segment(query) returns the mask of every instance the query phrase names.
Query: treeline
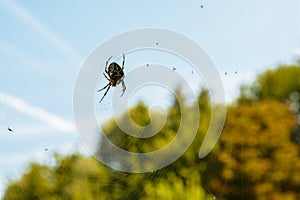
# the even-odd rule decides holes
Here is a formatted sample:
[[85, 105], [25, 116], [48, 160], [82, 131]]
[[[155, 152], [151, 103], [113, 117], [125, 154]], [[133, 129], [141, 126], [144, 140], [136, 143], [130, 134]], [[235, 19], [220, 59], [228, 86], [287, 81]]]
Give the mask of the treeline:
[[[160, 199], [164, 200], [183, 199], [228, 199], [233, 200], [250, 199], [266, 199], [279, 200], [284, 199], [295, 200], [300, 199], [300, 131], [299, 127], [300, 101], [300, 65], [291, 66], [281, 66], [258, 75], [254, 83], [242, 86], [240, 95], [236, 101], [227, 106], [227, 115], [225, 125], [219, 141], [210, 154], [203, 159], [199, 159], [198, 152], [208, 127], [211, 113], [209, 95], [207, 90], [201, 91], [195, 104], [199, 105], [201, 116], [197, 134], [188, 150], [177, 160], [165, 168], [149, 173], [143, 173], [139, 174], [120, 172], [107, 167], [92, 157], [88, 157], [76, 154], [65, 157], [55, 155], [56, 162], [55, 166], [50, 166], [32, 163], [20, 179], [11, 181], [7, 186], [3, 200], [23, 200], [40, 199], [47, 200], [62, 199], [66, 200], [99, 199]], [[180, 106], [189, 106], [179, 104], [175, 97], [173, 104], [169, 109], [165, 126], [158, 134], [150, 138], [142, 139], [126, 135], [118, 127], [113, 119], [103, 126], [108, 138], [123, 149], [134, 152], [147, 152], [156, 150], [169, 143], [175, 136], [179, 126], [181, 117]], [[150, 123], [149, 111], [146, 105], [141, 102], [130, 110], [130, 115], [137, 124], [144, 126]], [[97, 154], [107, 150], [100, 142]], [[178, 91], [177, 97], [184, 99], [182, 93]], [[188, 117], [193, 117], [193, 111]], [[129, 120], [124, 117], [120, 120]]]

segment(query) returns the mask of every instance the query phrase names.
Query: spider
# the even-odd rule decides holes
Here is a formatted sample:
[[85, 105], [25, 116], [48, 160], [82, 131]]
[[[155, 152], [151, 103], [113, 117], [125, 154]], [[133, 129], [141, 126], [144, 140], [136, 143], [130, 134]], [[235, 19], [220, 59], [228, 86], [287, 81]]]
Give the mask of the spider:
[[122, 83], [122, 93], [120, 97], [122, 97], [126, 89], [125, 83], [124, 80], [124, 70], [125, 56], [123, 53], [123, 58], [122, 67], [115, 62], [112, 62], [108, 67], [109, 60], [114, 56], [112, 56], [106, 61], [106, 65], [105, 69], [106, 75], [104, 72], [103, 74], [105, 77], [109, 82], [108, 84], [101, 89], [100, 88], [97, 92], [104, 90], [106, 87], [107, 89], [103, 96], [99, 102], [101, 102], [104, 98], [109, 90], [111, 86], [115, 88], [118, 84]]

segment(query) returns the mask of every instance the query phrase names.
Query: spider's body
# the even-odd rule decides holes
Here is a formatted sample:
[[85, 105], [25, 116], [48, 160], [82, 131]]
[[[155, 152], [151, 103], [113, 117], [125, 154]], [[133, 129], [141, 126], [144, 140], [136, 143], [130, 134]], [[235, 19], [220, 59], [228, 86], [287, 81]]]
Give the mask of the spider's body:
[[102, 73], [109, 82], [106, 86], [99, 90], [98, 91], [98, 92], [106, 88], [108, 88], [107, 89], [100, 101], [101, 102], [106, 95], [109, 90], [111, 86], [115, 88], [118, 84], [122, 83], [122, 93], [121, 97], [123, 95], [126, 89], [126, 87], [124, 81], [124, 70], [125, 56], [123, 53], [123, 60], [122, 67], [116, 63], [114, 62], [113, 62], [107, 67], [109, 61], [112, 57], [112, 56], [107, 60], [105, 69], [105, 73]]
[[106, 72], [108, 75], [110, 79], [109, 80], [111, 84], [111, 86], [115, 86], [123, 79], [124, 73], [122, 69], [117, 63], [114, 62], [110, 64], [107, 71]]

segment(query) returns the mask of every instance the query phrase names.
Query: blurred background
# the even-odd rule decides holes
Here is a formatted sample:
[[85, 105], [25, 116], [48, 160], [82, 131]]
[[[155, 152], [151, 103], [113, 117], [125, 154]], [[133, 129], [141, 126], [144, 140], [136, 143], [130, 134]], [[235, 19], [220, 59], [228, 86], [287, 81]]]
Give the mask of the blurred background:
[[[192, 0], [184, 3], [180, 1], [115, 1], [32, 1], [0, 0], [0, 194], [0, 198], [5, 200], [18, 199], [195, 199], [300, 199], [300, 60], [300, 2], [296, 0], [284, 2], [277, 0], [255, 1], [242, 1]], [[112, 37], [126, 31], [146, 27], [155, 27], [173, 30], [182, 33], [203, 47], [216, 66], [222, 79], [226, 95], [227, 117], [221, 136], [213, 151], [204, 158], [199, 159], [198, 152], [210, 121], [211, 107], [209, 93], [197, 80], [190, 78], [190, 84], [199, 85], [197, 101], [179, 106], [175, 96], [169, 96], [166, 103], [168, 116], [165, 126], [156, 136], [143, 140], [125, 135], [116, 125], [113, 119], [107, 117], [106, 122], [100, 125], [110, 139], [116, 144], [124, 149], [134, 152], [148, 152], [162, 147], [171, 141], [175, 135], [180, 123], [180, 107], [198, 105], [202, 114], [196, 138], [183, 156], [169, 166], [151, 173], [137, 174], [118, 172], [100, 163], [86, 150], [79, 137], [73, 121], [72, 100], [73, 88], [82, 63], [97, 46]], [[132, 118], [136, 123], [142, 126], [149, 124], [149, 99], [143, 95], [136, 102], [128, 107]], [[145, 62], [145, 57], [136, 55], [133, 62], [128, 59], [128, 64]], [[172, 61], [178, 71], [185, 71], [179, 60]], [[176, 96], [188, 101], [179, 87]], [[98, 153], [108, 150], [99, 142]], [[152, 100], [159, 102], [165, 98], [158, 95]], [[102, 104], [103, 108], [111, 106], [107, 101]], [[144, 56], [151, 56], [152, 52], [146, 52]], [[189, 70], [184, 76], [192, 76]]]

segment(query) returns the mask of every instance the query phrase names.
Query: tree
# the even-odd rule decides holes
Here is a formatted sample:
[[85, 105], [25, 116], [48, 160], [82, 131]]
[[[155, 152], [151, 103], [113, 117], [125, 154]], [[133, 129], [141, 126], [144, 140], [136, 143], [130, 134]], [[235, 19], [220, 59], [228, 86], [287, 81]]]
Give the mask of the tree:
[[[154, 136], [147, 138], [139, 138], [127, 135], [118, 127], [114, 118], [102, 127], [107, 137], [114, 143], [127, 151], [138, 152], [148, 152], [161, 148], [168, 143], [176, 136], [178, 128], [181, 124], [181, 108], [185, 108], [190, 110], [185, 117], [189, 119], [184, 128], [185, 133], [188, 135], [190, 131], [189, 120], [193, 120], [195, 117], [192, 111], [193, 107], [199, 104], [203, 120], [199, 124], [199, 128], [198, 133], [192, 144], [184, 154], [175, 162], [164, 168], [153, 172], [140, 174], [120, 172], [111, 169], [105, 166], [92, 157], [86, 157], [78, 155], [72, 155], [65, 157], [56, 156], [56, 164], [51, 167], [37, 164], [34, 168], [30, 167], [27, 173], [22, 176], [20, 180], [14, 181], [9, 184], [5, 194], [4, 200], [17, 199], [32, 199], [30, 195], [35, 194], [34, 199], [52, 200], [53, 199], [89, 199], [146, 199], [213, 199], [212, 194], [207, 194], [201, 182], [202, 181], [201, 172], [208, 166], [202, 161], [198, 159], [198, 152], [200, 146], [209, 122], [205, 119], [209, 114], [209, 103], [207, 91], [202, 91], [197, 102], [193, 105], [189, 106], [185, 104], [184, 97], [178, 89], [176, 95], [179, 99], [174, 98], [173, 104], [167, 111], [167, 120], [165, 125], [161, 131]], [[140, 102], [134, 107], [129, 109], [130, 116], [136, 124], [142, 126], [149, 125], [152, 119], [155, 122], [145, 131], [151, 131], [162, 116], [158, 113], [150, 113], [148, 108], [144, 103]], [[129, 119], [127, 115], [122, 115], [119, 119], [126, 124], [128, 129], [135, 131], [136, 128]], [[99, 148], [95, 156], [103, 154], [106, 151], [111, 151], [105, 145], [100, 143]], [[26, 187], [28, 192], [23, 192], [18, 196], [14, 195], [20, 190], [25, 190]], [[111, 161], [118, 162], [117, 155]], [[47, 176], [40, 170], [45, 169]], [[30, 178], [34, 175], [41, 178]], [[38, 187], [30, 187], [35, 184]], [[26, 180], [24, 185], [22, 180]]]
[[259, 101], [268, 100], [278, 100], [288, 106], [294, 114], [298, 122], [298, 127], [293, 130], [292, 137], [294, 142], [300, 144], [300, 77], [300, 65], [299, 61], [293, 65], [282, 65], [277, 68], [268, 70], [258, 75], [255, 81], [250, 85], [242, 85], [240, 88], [240, 96], [238, 99], [238, 103], [243, 104], [251, 104], [255, 103]]
[[[299, 127], [295, 130], [296, 125], [297, 107], [299, 87], [299, 70], [297, 66], [284, 66], [261, 74], [254, 83], [249, 86], [244, 85], [237, 104], [228, 106], [227, 117], [223, 132], [217, 144], [211, 153], [203, 159], [199, 159], [198, 152], [208, 128], [210, 121], [212, 104], [209, 99], [208, 90], [202, 90], [198, 97], [198, 101], [188, 105], [179, 89], [172, 105], [167, 111], [166, 123], [156, 135], [148, 138], [140, 138], [128, 135], [122, 131], [116, 122], [116, 119], [112, 119], [103, 125], [102, 129], [107, 137], [115, 144], [125, 150], [133, 152], [148, 152], [162, 148], [175, 138], [183, 116], [188, 122], [184, 127], [184, 133], [186, 137], [192, 132], [191, 125], [198, 116], [192, 111], [197, 105], [200, 109], [200, 122], [197, 121], [198, 128], [197, 133], [192, 143], [183, 155], [171, 164], [164, 168], [153, 172], [139, 174], [120, 172], [107, 167], [92, 157], [103, 156], [107, 151], [115, 155], [104, 159], [109, 162], [130, 166], [132, 162], [125, 160], [121, 161], [100, 139], [98, 150], [93, 156], [88, 157], [76, 154], [63, 157], [56, 155], [56, 164], [52, 166], [47, 166], [35, 163], [31, 164], [28, 169], [19, 180], [11, 181], [6, 190], [3, 200], [20, 199], [41, 199], [45, 200], [62, 199], [146, 199], [213, 199], [213, 194], [219, 199], [300, 199], [300, 148], [294, 137], [300, 131]], [[127, 130], [143, 135], [147, 134], [156, 128], [163, 117], [160, 113], [150, 112], [147, 106], [142, 101], [135, 106], [129, 109], [129, 115], [124, 114], [117, 119], [127, 125]], [[137, 125], [148, 127], [140, 132]], [[188, 110], [184, 117], [181, 109]]]
[[[126, 174], [119, 172], [112, 172], [119, 175], [111, 184], [115, 187], [124, 189], [120, 192], [121, 196], [113, 199], [212, 199], [212, 195], [206, 194], [205, 190], [201, 185], [201, 170], [205, 164], [199, 160], [198, 155], [199, 148], [203, 138], [209, 122], [204, 119], [210, 115], [209, 108], [208, 92], [204, 89], [199, 96], [198, 102], [195, 102], [200, 108], [203, 120], [199, 124], [199, 128], [198, 133], [192, 144], [188, 149], [178, 160], [166, 167], [152, 173], [134, 174]], [[178, 89], [174, 98], [173, 104], [168, 110], [166, 123], [162, 130], [154, 136], [147, 138], [138, 138], [127, 135], [119, 128], [114, 120], [112, 120], [102, 127], [107, 137], [115, 144], [128, 151], [135, 152], [150, 152], [161, 148], [167, 144], [173, 139], [177, 132], [181, 122], [181, 108], [186, 109], [191, 109], [196, 105], [188, 106], [185, 103], [184, 97]], [[149, 111], [146, 105], [140, 102], [137, 105], [129, 110], [130, 115], [134, 122], [140, 125], [148, 125], [151, 120], [149, 117]], [[136, 131], [127, 116], [121, 116], [121, 120], [123, 120], [132, 131]], [[104, 144], [100, 144], [97, 154], [101, 154], [110, 149]], [[187, 118], [194, 119], [194, 112], [189, 112]], [[152, 113], [152, 116], [159, 119], [162, 117], [157, 113]], [[188, 134], [190, 126], [186, 126], [184, 131]]]
[[68, 200], [95, 199], [108, 199], [109, 195], [106, 191], [107, 187], [107, 184], [111, 178], [110, 175], [109, 170], [100, 164], [99, 162], [92, 158], [88, 158], [78, 155], [74, 155], [63, 157], [56, 155], [57, 161], [55, 166], [53, 167], [46, 166], [35, 163], [31, 164], [28, 169], [19, 180], [11, 182], [7, 188], [3, 200], [17, 200], [22, 199], [49, 200], [64, 199]]
[[[262, 100], [275, 99], [285, 103], [297, 102], [299, 105], [300, 101], [300, 66], [297, 64], [288, 66], [282, 65], [277, 68], [268, 70], [258, 75], [255, 81], [250, 86], [244, 85], [241, 86], [241, 93], [239, 98], [239, 102], [254, 102]], [[296, 111], [299, 112], [299, 107]]]
[[15, 181], [10, 183], [10, 185], [6, 191], [5, 195], [3, 199], [4, 200], [8, 199], [13, 200], [17, 200], [22, 199], [26, 200], [35, 199], [42, 199], [48, 195], [50, 195], [49, 194], [51, 190], [51, 182], [47, 180], [47, 176], [49, 176], [50, 169], [46, 166], [42, 166], [36, 163], [32, 163], [29, 168], [27, 173], [26, 171], [25, 173], [19, 181]]
[[295, 126], [296, 122], [288, 107], [277, 101], [269, 100], [250, 105], [244, 104], [229, 109], [225, 128], [220, 139], [220, 151], [217, 155], [217, 162], [223, 166], [216, 176], [209, 178], [207, 182], [211, 191], [226, 199], [275, 199], [300, 199], [300, 174], [299, 170], [300, 164], [300, 159], [299, 154], [300, 150], [299, 146], [291, 141], [291, 133]]

